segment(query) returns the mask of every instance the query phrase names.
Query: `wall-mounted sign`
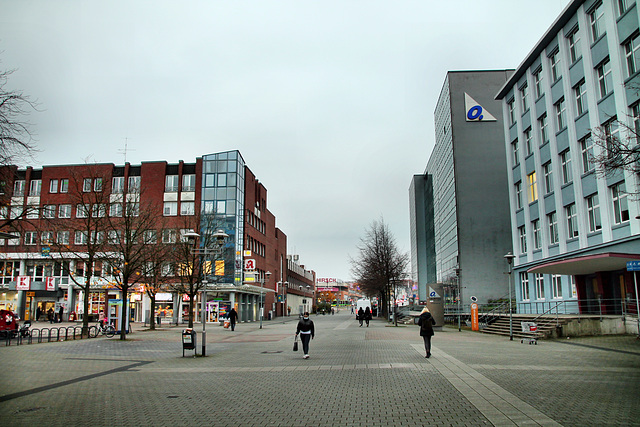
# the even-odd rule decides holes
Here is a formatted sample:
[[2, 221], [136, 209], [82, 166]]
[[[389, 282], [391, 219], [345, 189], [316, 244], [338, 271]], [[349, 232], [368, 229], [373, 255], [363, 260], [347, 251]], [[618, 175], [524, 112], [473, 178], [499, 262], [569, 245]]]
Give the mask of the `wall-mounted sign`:
[[482, 107], [479, 103], [466, 93], [465, 94], [465, 117], [466, 121], [472, 121], [479, 122], [496, 121], [496, 118]]
[[441, 298], [441, 297], [430, 285], [429, 290], [429, 298]]
[[46, 291], [54, 291], [56, 290], [55, 283], [55, 278], [53, 277], [46, 277], [45, 280], [45, 287]]
[[30, 276], [17, 276], [16, 279], [16, 290], [21, 291], [26, 291], [30, 290], [30, 286], [31, 278]]
[[255, 270], [256, 266], [255, 259], [245, 259], [244, 262], [244, 269], [248, 271], [250, 271]]

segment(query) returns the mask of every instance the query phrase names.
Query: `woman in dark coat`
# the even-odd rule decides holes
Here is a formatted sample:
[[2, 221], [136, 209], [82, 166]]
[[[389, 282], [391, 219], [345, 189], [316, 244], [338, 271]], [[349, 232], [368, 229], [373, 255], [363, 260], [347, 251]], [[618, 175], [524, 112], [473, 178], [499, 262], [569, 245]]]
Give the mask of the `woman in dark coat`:
[[366, 322], [367, 327], [369, 326], [369, 322], [372, 318], [372, 314], [370, 309], [371, 308], [367, 307], [364, 313], [364, 319]]
[[363, 307], [360, 307], [357, 313], [357, 318], [359, 322], [360, 326], [361, 328], [363, 323], [364, 317], [364, 312], [362, 308]]
[[433, 327], [435, 325], [435, 321], [428, 308], [426, 306], [420, 314], [418, 323], [420, 327], [420, 336], [423, 337], [426, 353], [426, 358], [429, 358], [431, 355], [431, 338], [434, 334]]
[[304, 312], [302, 319], [300, 319], [297, 325], [296, 332], [296, 338], [299, 334], [302, 342], [304, 357], [303, 355], [304, 360], [309, 358], [309, 344], [310, 340], [314, 338], [315, 330], [313, 321], [309, 317], [309, 312]]

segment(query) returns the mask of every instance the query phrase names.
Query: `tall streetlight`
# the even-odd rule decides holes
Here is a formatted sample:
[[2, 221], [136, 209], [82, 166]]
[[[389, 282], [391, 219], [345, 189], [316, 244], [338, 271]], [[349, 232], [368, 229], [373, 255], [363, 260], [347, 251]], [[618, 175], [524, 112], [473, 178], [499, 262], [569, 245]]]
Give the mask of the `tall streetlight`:
[[[223, 245], [225, 240], [228, 236], [223, 230], [218, 230], [212, 234], [214, 241], [214, 249], [204, 248], [193, 248], [193, 253], [200, 256], [200, 272], [203, 278], [202, 280], [203, 288], [202, 293], [201, 310], [202, 332], [202, 356], [206, 357], [206, 341], [207, 291], [208, 282], [206, 278], [206, 274], [203, 268], [203, 263], [205, 260], [207, 255], [212, 254], [217, 256], [222, 254]], [[196, 239], [201, 236], [195, 231], [191, 230], [184, 234], [184, 236], [195, 244]], [[214, 276], [216, 275], [215, 266], [215, 258], [214, 261]]]
[[504, 257], [507, 261], [509, 267], [508, 276], [509, 300], [509, 328], [510, 340], [513, 340], [513, 329], [512, 306], [512, 282], [511, 278], [512, 274], [512, 262], [515, 257], [510, 251]]
[[267, 281], [272, 273], [268, 271], [264, 273], [265, 277], [261, 282], [261, 292], [260, 313], [260, 327], [258, 328], [262, 329], [263, 316], [264, 306], [264, 295], [263, 290], [264, 286], [264, 282]]

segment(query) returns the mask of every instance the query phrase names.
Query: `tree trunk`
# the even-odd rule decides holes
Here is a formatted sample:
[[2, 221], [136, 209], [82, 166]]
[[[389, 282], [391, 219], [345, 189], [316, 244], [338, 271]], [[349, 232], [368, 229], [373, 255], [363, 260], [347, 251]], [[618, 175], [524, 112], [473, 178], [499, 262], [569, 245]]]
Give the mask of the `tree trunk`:
[[155, 303], [156, 303], [155, 299], [155, 295], [151, 296], [150, 297], [150, 303], [151, 301], [150, 310], [150, 330], [155, 330]]
[[[127, 296], [128, 292], [128, 286], [125, 287], [123, 283], [122, 292], [122, 304], [121, 319], [121, 323], [120, 340], [126, 340], [126, 336], [127, 330], [126, 326], [128, 321], [128, 315], [127, 308], [128, 300]], [[124, 283], [124, 277], [123, 280]]]
[[194, 296], [191, 292], [189, 295], [189, 318], [188, 327], [192, 329], [193, 327], [193, 310]]

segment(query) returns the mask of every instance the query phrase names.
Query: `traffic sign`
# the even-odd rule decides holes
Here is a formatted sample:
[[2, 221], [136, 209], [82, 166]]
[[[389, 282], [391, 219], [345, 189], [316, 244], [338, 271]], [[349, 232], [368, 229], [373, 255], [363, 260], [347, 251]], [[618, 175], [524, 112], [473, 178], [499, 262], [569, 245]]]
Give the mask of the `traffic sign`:
[[627, 267], [627, 271], [640, 271], [640, 261], [628, 261], [626, 265]]

